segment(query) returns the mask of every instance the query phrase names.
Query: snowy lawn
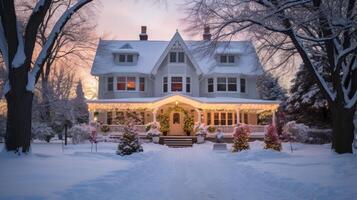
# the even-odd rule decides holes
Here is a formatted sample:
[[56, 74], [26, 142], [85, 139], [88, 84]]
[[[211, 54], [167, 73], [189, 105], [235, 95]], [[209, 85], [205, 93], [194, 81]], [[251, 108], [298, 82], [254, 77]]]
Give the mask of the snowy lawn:
[[90, 144], [71, 145], [62, 152], [61, 144], [32, 144], [32, 155], [19, 157], [15, 155], [4, 152], [0, 154], [0, 199], [118, 199], [129, 200], [152, 199], [191, 199], [195, 200], [204, 199], [217, 199], [221, 200], [232, 199], [263, 199], [267, 200], [288, 199], [357, 199], [357, 157], [353, 155], [337, 155], [330, 151], [330, 145], [314, 145], [294, 144], [295, 151], [291, 154], [289, 144], [284, 144], [284, 151], [280, 153], [262, 149], [262, 142], [251, 142], [251, 150], [239, 153], [221, 152], [212, 152], [212, 143], [207, 143], [200, 145], [196, 145], [192, 148], [180, 149], [174, 149], [159, 145], [151, 144], [144, 144], [144, 152], [124, 157], [115, 155], [117, 144], [111, 143], [100, 143], [98, 147], [98, 153], [90, 153]]

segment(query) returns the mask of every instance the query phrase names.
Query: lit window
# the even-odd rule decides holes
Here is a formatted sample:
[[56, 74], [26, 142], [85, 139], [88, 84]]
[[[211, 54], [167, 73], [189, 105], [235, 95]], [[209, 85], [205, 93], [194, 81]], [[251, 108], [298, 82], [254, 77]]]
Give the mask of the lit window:
[[184, 63], [185, 61], [185, 56], [184, 52], [178, 52], [178, 62], [180, 63]]
[[145, 91], [145, 78], [144, 77], [140, 77], [139, 81], [140, 87], [140, 91]]
[[117, 77], [117, 90], [126, 90], [126, 86], [125, 88], [126, 84], [126, 77]]
[[132, 90], [136, 90], [136, 78], [134, 77], [127, 77], [127, 90], [134, 91]]
[[223, 63], [227, 63], [227, 56], [225, 55], [221, 55], [220, 58], [220, 62]]
[[214, 83], [213, 78], [209, 78], [207, 79], [208, 83], [208, 92], [213, 92], [214, 90]]
[[228, 78], [228, 91], [237, 91], [237, 79], [235, 78]]
[[233, 114], [231, 113], [226, 114], [228, 115], [227, 125], [232, 125], [233, 123]]
[[170, 62], [175, 63], [177, 59], [176, 56], [176, 52], [170, 52]]
[[191, 81], [190, 77], [186, 77], [186, 92], [189, 93], [191, 92], [191, 88], [190, 85], [191, 87], [191, 83], [190, 79]]
[[214, 113], [214, 125], [219, 125], [219, 113]]
[[228, 62], [230, 63], [234, 63], [235, 61], [235, 57], [233, 55], [229, 55], [231, 56], [228, 56]]
[[127, 62], [133, 62], [133, 55], [129, 55], [131, 54], [127, 55]]
[[207, 114], [207, 125], [211, 125], [212, 121], [211, 123], [211, 114], [209, 111]]
[[164, 93], [168, 92], [168, 79], [169, 78], [165, 77], [163, 79], [163, 91]]
[[226, 125], [226, 113], [221, 113], [221, 121], [220, 119], [221, 123], [220, 125]]
[[113, 77], [108, 77], [107, 82], [107, 91], [113, 91], [114, 80]]
[[180, 124], [180, 114], [178, 113], [174, 113], [173, 116], [173, 124]]
[[227, 82], [226, 78], [217, 78], [217, 91], [226, 91], [227, 88], [226, 87]]
[[245, 93], [246, 91], [246, 79], [241, 78], [240, 81], [240, 91], [241, 93]]
[[181, 92], [182, 90], [182, 77], [171, 77], [171, 91], [174, 92]]

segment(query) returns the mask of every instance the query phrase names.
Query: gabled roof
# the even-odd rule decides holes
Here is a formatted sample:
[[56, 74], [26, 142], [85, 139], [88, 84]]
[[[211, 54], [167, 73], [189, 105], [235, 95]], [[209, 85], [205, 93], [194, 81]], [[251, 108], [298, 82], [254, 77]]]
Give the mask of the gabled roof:
[[[196, 49], [203, 41], [184, 41], [177, 31], [170, 41], [154, 41], [150, 40], [146, 41], [134, 40], [100, 40], [97, 49], [91, 72], [92, 75], [103, 75], [113, 73], [131, 73], [156, 74], [159, 67], [174, 43], [178, 41], [183, 44], [182, 46], [188, 57], [196, 69], [197, 73], [206, 75], [213, 74], [233, 74], [258, 75], [262, 73], [262, 68], [259, 60], [256, 54], [255, 49], [251, 42], [247, 41], [242, 41], [218, 42], [215, 52], [216, 54], [225, 53], [229, 54], [230, 53], [238, 54], [237, 64], [233, 66], [222, 65], [216, 61], [215, 54], [204, 55]], [[114, 63], [113, 53], [136, 53], [139, 57], [138, 62], [134, 65], [118, 65]]]
[[175, 34], [173, 37], [170, 41], [162, 55], [161, 55], [159, 60], [156, 63], [152, 71], [152, 74], [156, 74], [161, 64], [167, 55], [170, 51], [174, 44], [178, 41], [182, 46], [181, 46], [193, 65], [198, 75], [202, 74], [202, 72], [196, 61], [193, 57], [185, 42], [182, 38], [178, 31], [177, 30]]

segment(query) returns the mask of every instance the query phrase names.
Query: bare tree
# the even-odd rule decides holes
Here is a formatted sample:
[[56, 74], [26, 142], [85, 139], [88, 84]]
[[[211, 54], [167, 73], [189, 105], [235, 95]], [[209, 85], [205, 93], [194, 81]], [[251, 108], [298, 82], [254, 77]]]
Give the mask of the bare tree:
[[[242, 31], [255, 32], [259, 37], [261, 44], [265, 46], [270, 57], [280, 50], [286, 54], [282, 59], [283, 64], [288, 62], [292, 56], [299, 55], [305, 66], [312, 74], [318, 85], [328, 102], [332, 113], [333, 141], [332, 147], [338, 153], [352, 153], [353, 132], [354, 128], [352, 123], [357, 103], [357, 28], [356, 0], [342, 0], [338, 1], [322, 0], [223, 0], [194, 0], [187, 3], [188, 9], [188, 19], [190, 23], [190, 28], [207, 26], [211, 27], [213, 40], [211, 44], [224, 39], [230, 39]], [[320, 72], [321, 65], [331, 75], [327, 78], [323, 77]]]
[[29, 151], [31, 135], [31, 118], [33, 94], [35, 86], [43, 70], [45, 63], [59, 36], [69, 19], [80, 9], [93, 0], [79, 0], [71, 5], [68, 9], [61, 13], [49, 34], [46, 43], [39, 50], [38, 56], [33, 58], [36, 43], [40, 25], [42, 24], [49, 9], [54, 0], [39, 0], [27, 20], [23, 28], [17, 19], [14, 0], [4, 0], [0, 2], [0, 17], [1, 21], [0, 28], [0, 49], [8, 74], [8, 80], [5, 87], [5, 93], [8, 111], [7, 118], [6, 143], [6, 149], [9, 151], [18, 151], [27, 152]]

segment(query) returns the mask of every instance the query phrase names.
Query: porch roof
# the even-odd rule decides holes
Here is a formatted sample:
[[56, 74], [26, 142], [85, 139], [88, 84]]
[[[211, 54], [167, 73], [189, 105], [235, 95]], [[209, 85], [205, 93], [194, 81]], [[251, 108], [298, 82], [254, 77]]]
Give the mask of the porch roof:
[[187, 104], [199, 109], [245, 109], [268, 110], [276, 110], [280, 102], [280, 101], [265, 100], [259, 99], [250, 99], [230, 97], [192, 97], [180, 94], [174, 94], [161, 97], [154, 97], [132, 98], [108, 99], [104, 99], [88, 100], [87, 102], [90, 110], [103, 109], [111, 109], [115, 108], [122, 109], [154, 109], [170, 103], [182, 103]]

